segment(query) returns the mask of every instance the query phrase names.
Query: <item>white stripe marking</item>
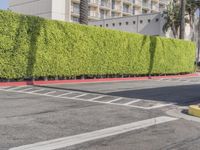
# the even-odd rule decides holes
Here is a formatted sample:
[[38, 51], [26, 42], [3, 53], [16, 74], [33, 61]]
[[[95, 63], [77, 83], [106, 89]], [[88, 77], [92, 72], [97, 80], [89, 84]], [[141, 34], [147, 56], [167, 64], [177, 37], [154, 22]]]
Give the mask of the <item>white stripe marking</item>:
[[[88, 102], [93, 102], [103, 104], [108, 104], [112, 105], [123, 106], [135, 108], [141, 109], [148, 110], [159, 108], [169, 106], [174, 104], [169, 104], [153, 107], [155, 106], [151, 107], [146, 107], [131, 105], [125, 105], [118, 103], [110, 103], [102, 101], [94, 101], [97, 99], [101, 99], [99, 98], [105, 97], [105, 95], [96, 97], [91, 99], [84, 99], [69, 97], [65, 97], [50, 95], [45, 95], [41, 93], [35, 93], [37, 92], [46, 90], [44, 89], [37, 90], [30, 92], [24, 92], [14, 91], [6, 89], [0, 89], [2, 91], [12, 92], [19, 93], [23, 93], [35, 95], [40, 96], [45, 96], [64, 99], [76, 100]], [[68, 94], [67, 92], [66, 94]]]
[[82, 94], [74, 97], [72, 98], [80, 98], [80, 97], [88, 95], [88, 93], [84, 93], [86, 94]]
[[44, 95], [47, 95], [52, 94], [57, 92], [55, 91], [49, 91], [51, 92], [44, 93]]
[[32, 89], [34, 88], [28, 88], [24, 89], [19, 91], [20, 92], [24, 92]]
[[32, 92], [33, 94], [37, 92], [44, 91], [46, 89], [40, 89], [30, 92], [26, 92], [29, 93], [31, 94]]
[[88, 101], [92, 101], [105, 97], [104, 94], [103, 96], [99, 96], [88, 100]]
[[134, 103], [139, 102], [142, 100], [140, 99], [136, 99], [138, 100], [134, 100], [130, 102], [125, 103], [122, 105], [130, 105]]
[[60, 97], [70, 94], [74, 93], [72, 92], [68, 92], [70, 93], [65, 93], [57, 96], [55, 97]]
[[123, 98], [119, 97], [121, 98], [117, 98], [113, 100], [107, 102], [107, 103], [111, 103], [121, 100]]
[[10, 150], [52, 150], [64, 148], [78, 144], [104, 138], [111, 136], [115, 136], [120, 134], [125, 133], [132, 131], [149, 127], [167, 122], [178, 120], [178, 118], [174, 118], [165, 116], [161, 116], [161, 117], [154, 118], [140, 121], [122, 125], [114, 127], [104, 129], [86, 133], [81, 134], [57, 139], [46, 141], [28, 145], [20, 146], [22, 147], [17, 147], [9, 149]]
[[16, 90], [27, 86], [18, 86], [16, 87], [10, 88], [7, 90]]

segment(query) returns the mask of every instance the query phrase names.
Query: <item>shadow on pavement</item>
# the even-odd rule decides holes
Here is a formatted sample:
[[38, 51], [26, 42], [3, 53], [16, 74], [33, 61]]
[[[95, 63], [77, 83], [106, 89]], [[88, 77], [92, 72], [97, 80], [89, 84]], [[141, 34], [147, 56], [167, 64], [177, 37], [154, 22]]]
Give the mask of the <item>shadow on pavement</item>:
[[41, 86], [36, 85], [34, 85], [39, 87], [50, 88], [60, 90], [69, 90], [79, 92], [84, 92], [94, 94], [103, 94], [112, 96], [116, 96], [128, 98], [141, 99], [157, 101], [163, 102], [176, 103], [182, 106], [187, 105], [194, 102], [199, 102], [200, 104], [200, 85], [185, 85], [177, 86], [159, 87], [146, 89], [132, 90], [119, 91], [115, 92], [105, 93], [97, 92], [88, 90], [84, 90], [82, 86], [82, 88], [76, 88], [62, 87], [58, 87], [59, 85], [55, 87], [56, 86], [40, 85]]
[[130, 98], [134, 98], [152, 100], [156, 101], [169, 102], [173, 102], [178, 104], [179, 105], [186, 105], [193, 102], [200, 102], [200, 85], [180, 85], [182, 86], [177, 86], [163, 87], [147, 89], [133, 90], [128, 90], [124, 91], [116, 92], [109, 93], [109, 95], [125, 97]]

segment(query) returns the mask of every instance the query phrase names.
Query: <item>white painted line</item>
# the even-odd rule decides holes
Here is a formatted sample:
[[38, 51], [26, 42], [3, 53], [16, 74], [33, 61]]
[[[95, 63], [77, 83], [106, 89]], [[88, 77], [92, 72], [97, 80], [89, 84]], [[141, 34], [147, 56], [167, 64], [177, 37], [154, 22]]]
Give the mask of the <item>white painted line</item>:
[[107, 102], [107, 103], [111, 103], [121, 100], [123, 98], [119, 97], [121, 98], [117, 98], [113, 100]]
[[10, 88], [7, 90], [16, 90], [27, 86], [18, 86], [16, 87]]
[[60, 97], [70, 94], [74, 93], [72, 92], [67, 92], [69, 93], [65, 93], [57, 96], [55, 97]]
[[105, 95], [101, 96], [99, 96], [88, 100], [88, 101], [92, 101], [105, 97]]
[[52, 94], [57, 92], [55, 91], [49, 91], [51, 92], [44, 93], [44, 95], [47, 95]]
[[10, 150], [54, 150], [64, 148], [78, 144], [79, 144], [95, 140], [105, 138], [110, 136], [114, 136], [132, 131], [142, 129], [156, 125], [161, 124], [172, 121], [178, 120], [178, 118], [163, 116], [155, 118], [140, 121], [122, 125], [104, 129], [86, 133], [81, 134], [72, 136], [65, 137], [57, 139], [41, 142], [33, 144], [27, 145], [22, 146], [9, 149]]
[[34, 91], [28, 92], [26, 92], [31, 94], [32, 92], [33, 94], [37, 92], [44, 91], [46, 89], [39, 89]]
[[88, 93], [86, 93], [79, 95], [72, 98], [80, 98], [80, 97], [88, 95]]
[[28, 88], [24, 89], [19, 91], [20, 92], [24, 92], [32, 89], [34, 88]]
[[158, 104], [154, 106], [150, 107], [147, 107], [148, 110], [160, 108], [170, 106], [176, 104], [174, 103], [171, 103], [167, 104]]
[[124, 105], [130, 105], [134, 103], [142, 101], [140, 100], [142, 99], [137, 99], [123, 104]]
[[[93, 102], [103, 104], [115, 105], [116, 107], [116, 105], [119, 106], [124, 106], [134, 108], [142, 109], [147, 110], [159, 108], [169, 106], [174, 104], [168, 104], [157, 106], [150, 107], [146, 107], [131, 105], [125, 105], [118, 103], [110, 103], [103, 101], [96, 101], [94, 100], [99, 99], [104, 97], [107, 95], [100, 96], [90, 99], [84, 99], [69, 97], [65, 97], [50, 95], [45, 95], [41, 93], [37, 93], [35, 92], [43, 91], [46, 89], [41, 89], [30, 92], [22, 92], [11, 90], [4, 89], [0, 89], [2, 91], [12, 92], [17, 93], [23, 93], [35, 95], [40, 96], [46, 96], [51, 97], [64, 99], [75, 100], [89, 102]], [[68, 94], [67, 92], [66, 94]]]
[[12, 87], [10, 86], [4, 86], [0, 87], [0, 89], [4, 89]]

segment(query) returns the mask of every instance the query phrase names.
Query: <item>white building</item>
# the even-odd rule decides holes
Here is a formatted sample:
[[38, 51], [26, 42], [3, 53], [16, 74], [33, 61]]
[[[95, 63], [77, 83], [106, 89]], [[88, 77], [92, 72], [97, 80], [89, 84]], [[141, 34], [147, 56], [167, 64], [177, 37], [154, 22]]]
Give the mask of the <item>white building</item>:
[[[89, 19], [92, 20], [108, 19], [109, 18], [130, 16], [147, 13], [154, 13], [163, 11], [166, 7], [167, 4], [169, 0], [88, 0], [89, 2]], [[80, 0], [9, 0], [9, 9], [23, 14], [34, 15], [51, 19], [66, 21], [78, 22], [79, 20], [79, 10]]]

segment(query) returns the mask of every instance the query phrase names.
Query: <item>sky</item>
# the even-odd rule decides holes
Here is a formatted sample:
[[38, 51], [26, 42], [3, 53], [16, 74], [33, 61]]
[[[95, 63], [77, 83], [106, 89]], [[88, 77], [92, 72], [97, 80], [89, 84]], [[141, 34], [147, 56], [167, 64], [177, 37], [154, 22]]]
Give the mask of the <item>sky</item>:
[[8, 7], [8, 0], [0, 0], [0, 9], [7, 9]]

